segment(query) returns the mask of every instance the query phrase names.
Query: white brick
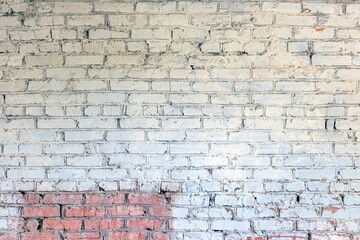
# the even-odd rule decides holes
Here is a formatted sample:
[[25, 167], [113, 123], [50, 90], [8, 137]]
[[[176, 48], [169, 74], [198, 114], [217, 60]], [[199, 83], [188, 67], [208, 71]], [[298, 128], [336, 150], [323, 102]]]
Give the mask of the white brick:
[[214, 220], [211, 225], [211, 229], [216, 230], [235, 231], [245, 231], [249, 230], [250, 226], [250, 224], [248, 221], [244, 221], [226, 220]]
[[92, 179], [123, 179], [126, 177], [127, 173], [125, 169], [90, 169], [89, 174], [89, 178]]

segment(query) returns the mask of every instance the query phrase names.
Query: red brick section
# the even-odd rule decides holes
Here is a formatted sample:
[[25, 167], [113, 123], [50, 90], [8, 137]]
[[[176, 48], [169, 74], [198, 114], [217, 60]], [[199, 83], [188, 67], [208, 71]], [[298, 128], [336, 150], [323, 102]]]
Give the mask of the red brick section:
[[18, 226], [17, 233], [11, 230], [0, 232], [0, 240], [78, 240], [82, 239], [87, 240], [149, 240], [165, 240], [170, 239], [170, 234], [168, 230], [169, 221], [172, 217], [171, 209], [166, 195], [123, 193], [116, 192], [106, 193], [102, 192], [98, 193], [26, 193], [15, 196], [10, 196], [9, 205], [20, 207], [21, 212], [18, 221]]

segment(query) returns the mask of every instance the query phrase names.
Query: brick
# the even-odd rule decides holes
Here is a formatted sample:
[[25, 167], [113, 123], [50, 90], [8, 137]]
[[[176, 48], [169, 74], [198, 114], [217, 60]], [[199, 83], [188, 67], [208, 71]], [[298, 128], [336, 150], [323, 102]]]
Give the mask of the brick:
[[262, 6], [262, 10], [265, 12], [272, 12], [281, 13], [292, 14], [296, 14], [301, 12], [301, 4], [297, 3], [282, 3], [264, 2]]
[[131, 229], [144, 229], [157, 230], [162, 228], [164, 223], [163, 221], [155, 219], [156, 220], [148, 219], [128, 219], [127, 222], [127, 227]]
[[85, 76], [85, 71], [84, 69], [76, 68], [60, 68], [56, 69], [47, 69], [46, 72], [46, 76], [49, 78], [60, 79], [79, 78], [84, 78]]
[[116, 206], [112, 207], [107, 207], [106, 210], [107, 214], [111, 215], [112, 216], [144, 216], [145, 214], [145, 208], [141, 206]]
[[30, 66], [61, 66], [63, 63], [63, 57], [61, 56], [55, 55], [53, 56], [29, 56], [25, 58], [26, 63]]
[[18, 18], [19, 17], [12, 17], [6, 16], [8, 17], [0, 17], [0, 27], [13, 27], [20, 26], [20, 22]]
[[85, 219], [84, 222], [85, 230], [90, 230], [95, 229], [93, 230], [99, 229], [103, 230], [104, 229], [119, 229], [123, 228], [124, 221], [123, 219], [119, 219], [113, 218], [115, 219], [108, 219], [105, 218], [101, 219]]
[[53, 9], [54, 13], [63, 14], [77, 14], [90, 13], [92, 8], [92, 7], [91, 3], [75, 3], [77, 2], [72, 3], [60, 2], [55, 3], [55, 4]]
[[37, 207], [33, 206], [35, 207], [24, 207], [23, 209], [23, 213], [24, 217], [35, 217], [33, 218], [42, 217], [59, 217], [60, 215], [60, 208], [58, 207], [49, 207], [51, 206], [43, 207]]
[[316, 23], [316, 17], [312, 16], [294, 16], [280, 15], [276, 17], [276, 24], [281, 25], [292, 26], [290, 25], [301, 26], [314, 26]]
[[133, 10], [133, 4], [129, 3], [118, 3], [104, 2], [106, 3], [101, 2], [94, 4], [95, 8], [95, 11], [102, 12], [106, 12], [117, 13], [122, 12], [127, 13], [131, 13]]
[[129, 204], [140, 204], [159, 205], [163, 205], [167, 202], [166, 201], [164, 197], [165, 196], [151, 195], [132, 194], [131, 194], [128, 196], [128, 200]]
[[89, 32], [89, 39], [123, 39], [128, 37], [129, 35], [130, 34], [126, 31], [118, 30], [98, 29], [91, 29]]
[[81, 220], [73, 220], [55, 219], [45, 219], [42, 226], [44, 230], [80, 230], [81, 228]]
[[167, 13], [174, 12], [176, 8], [176, 3], [174, 2], [155, 3], [152, 2], [138, 2], [136, 5], [136, 11], [139, 12], [140, 12], [161, 13]]
[[86, 232], [82, 233], [66, 233], [65, 235], [65, 239], [79, 240], [83, 239], [96, 240], [100, 239], [100, 233], [96, 232]]
[[89, 16], [83, 15], [85, 16], [71, 16], [67, 17], [67, 24], [69, 27], [88, 26], [100, 26], [104, 25], [105, 19], [104, 21], [104, 16], [98, 15], [87, 15]]
[[86, 55], [88, 56], [70, 56], [66, 57], [66, 65], [69, 66], [88, 65], [103, 65], [104, 57], [102, 56], [92, 56]]
[[101, 205], [102, 204], [120, 204], [124, 203], [125, 199], [125, 198], [124, 194], [118, 193], [119, 194], [113, 193], [115, 194], [108, 193], [92, 194], [88, 193], [90, 194], [85, 195], [86, 203], [89, 204]]
[[68, 217], [103, 217], [105, 214], [105, 210], [100, 208], [101, 209], [94, 207], [77, 207], [73, 206], [75, 207], [70, 207], [65, 210], [65, 216]]
[[59, 234], [54, 233], [42, 232], [30, 232], [26, 233], [22, 233], [21, 235], [21, 239], [24, 240], [29, 240], [44, 239], [55, 240], [59, 238]]
[[146, 237], [147, 233], [145, 232], [141, 232], [135, 231], [137, 232], [130, 232], [122, 231], [120, 232], [109, 232], [108, 235], [109, 239], [129, 239], [146, 240]]

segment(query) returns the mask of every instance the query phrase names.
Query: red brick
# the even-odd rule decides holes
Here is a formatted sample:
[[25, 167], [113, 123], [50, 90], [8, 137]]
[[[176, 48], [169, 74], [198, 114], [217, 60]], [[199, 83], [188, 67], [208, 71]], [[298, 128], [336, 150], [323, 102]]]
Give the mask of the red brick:
[[125, 198], [124, 194], [112, 193], [104, 193], [102, 194], [87, 194], [86, 197], [86, 203], [89, 204], [120, 204], [124, 203], [125, 199]]
[[122, 240], [146, 240], [146, 232], [110, 232], [109, 234], [108, 232], [108, 236], [107, 240], [117, 240], [121, 239]]
[[40, 196], [36, 194], [25, 194], [24, 198], [25, 204], [39, 204], [40, 202]]
[[60, 209], [58, 206], [48, 207], [50, 206], [38, 207], [34, 206], [28, 207], [25, 206], [23, 209], [23, 217], [56, 217], [60, 216]]
[[33, 232], [33, 231], [37, 231], [38, 225], [39, 227], [39, 223], [36, 219], [32, 219], [30, 220], [26, 223], [26, 227], [28, 231]]
[[171, 239], [168, 233], [153, 233], [153, 236], [151, 236], [150, 240], [169, 240]]
[[82, 204], [82, 194], [48, 194], [44, 196], [44, 198], [43, 202], [46, 204]]
[[44, 219], [43, 224], [43, 229], [48, 230], [80, 230], [81, 228], [81, 220], [69, 219], [71, 220], [57, 219]]
[[0, 240], [16, 240], [17, 238], [16, 234], [14, 233], [0, 233]]
[[95, 232], [90, 232], [88, 233], [66, 233], [65, 236], [65, 240], [101, 240], [102, 238], [100, 234], [101, 233]]
[[151, 216], [172, 216], [171, 208], [167, 207], [151, 207], [149, 211]]
[[128, 219], [127, 222], [127, 228], [134, 229], [140, 229], [155, 230], [160, 229], [163, 225], [163, 221], [155, 219]]
[[160, 195], [153, 195], [135, 194], [130, 194], [128, 200], [130, 204], [141, 204], [160, 205], [164, 205], [166, 204], [166, 200], [164, 196]]
[[113, 219], [84, 219], [85, 229], [119, 229], [123, 228], [124, 222], [122, 219], [115, 218]]
[[32, 233], [25, 233], [21, 234], [21, 240], [57, 240], [59, 239], [59, 235], [58, 234], [50, 233], [40, 232], [42, 233], [36, 232]]
[[145, 210], [144, 207], [140, 206], [114, 206], [112, 207], [108, 207], [106, 208], [107, 212], [107, 214], [114, 216], [142, 216], [145, 214]]
[[81, 207], [73, 206], [66, 209], [65, 214], [66, 217], [93, 217], [98, 216], [100, 217], [105, 215], [105, 210], [101, 208], [93, 207]]

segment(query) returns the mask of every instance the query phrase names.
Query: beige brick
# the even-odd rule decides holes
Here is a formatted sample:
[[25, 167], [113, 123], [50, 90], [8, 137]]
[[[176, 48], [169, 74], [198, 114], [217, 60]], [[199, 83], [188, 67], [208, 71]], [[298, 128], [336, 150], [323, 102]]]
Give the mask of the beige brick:
[[[114, 53], [125, 52], [125, 42], [121, 41], [110, 41], [105, 47], [105, 51], [108, 53]], [[128, 43], [128, 47], [128, 51], [131, 51], [131, 47], [129, 45], [131, 43]]]
[[131, 38], [134, 39], [170, 39], [171, 37], [171, 31], [168, 29], [133, 29], [131, 32]]
[[295, 3], [277, 2], [264, 2], [262, 5], [262, 11], [267, 12], [283, 13], [290, 14], [299, 14], [301, 11], [301, 4], [299, 3]]
[[25, 82], [20, 80], [15, 80], [17, 81], [2, 81], [2, 84], [0, 86], [0, 91], [3, 92], [20, 92], [25, 91], [26, 87]]
[[319, 26], [324, 27], [322, 26], [329, 27], [352, 27], [356, 26], [358, 21], [358, 17], [357, 16], [349, 15], [340, 16], [334, 15], [330, 15], [332, 16], [324, 17], [319, 17]]
[[77, 68], [55, 68], [53, 69], [47, 69], [46, 72], [46, 76], [49, 78], [63, 79], [76, 78], [84, 78], [86, 73], [85, 69]]
[[94, 4], [95, 8], [95, 12], [105, 12], [116, 13], [120, 13], [124, 12], [125, 13], [132, 13], [134, 8], [132, 3], [125, 3], [107, 2], [95, 2]]
[[71, 16], [67, 17], [67, 24], [69, 27], [80, 26], [100, 26], [104, 25], [105, 20], [104, 16], [100, 15], [86, 15], [84, 16]]
[[51, 35], [50, 33], [50, 29], [47, 29], [43, 28], [45, 29], [31, 30], [11, 30], [9, 31], [9, 35], [10, 39], [15, 40], [49, 40]]
[[15, 70], [10, 70], [7, 72], [7, 76], [10, 78], [17, 79], [39, 79], [43, 78], [44, 74], [44, 70], [40, 69], [13, 69]]
[[293, 26], [291, 25], [298, 26], [314, 26], [316, 23], [316, 19], [318, 19], [314, 16], [291, 16], [283, 15], [280, 15], [276, 16], [276, 24], [280, 25]]
[[180, 26], [185, 26], [189, 24], [189, 17], [186, 15], [182, 15], [178, 14], [176, 15], [151, 15], [149, 19], [149, 22], [151, 26], [169, 26], [173, 25]]
[[351, 56], [338, 56], [340, 55], [332, 56], [325, 56], [315, 55], [314, 57], [313, 55], [312, 61], [313, 65], [322, 66], [333, 66], [342, 65], [344, 66], [351, 65], [352, 60]]
[[27, 56], [25, 59], [26, 64], [29, 66], [60, 66], [62, 65], [64, 61], [62, 56], [56, 55], [49, 55], [45, 56]]
[[110, 25], [111, 26], [143, 26], [147, 25], [148, 22], [148, 18], [146, 16], [142, 15], [110, 15], [108, 17]]
[[86, 55], [82, 56], [67, 56], [66, 59], [66, 66], [71, 66], [88, 65], [103, 65], [104, 60], [104, 56], [100, 55], [99, 56], [95, 55]]
[[126, 38], [130, 35], [129, 34], [128, 32], [124, 30], [124, 31], [119, 30], [119, 31], [103, 29], [93, 29], [89, 31], [89, 39], [121, 39]]
[[143, 12], [152, 13], [168, 13], [175, 12], [176, 6], [176, 2], [138, 2], [136, 5], [136, 12], [138, 12], [145, 13]]
[[295, 39], [330, 39], [334, 37], [334, 29], [330, 28], [327, 28], [319, 27], [317, 28], [299, 28], [295, 29]]
[[54, 5], [53, 12], [57, 14], [77, 14], [90, 13], [92, 9], [92, 7], [91, 3], [72, 2], [56, 2]]
[[217, 12], [217, 3], [215, 2], [204, 3], [200, 2], [179, 2], [178, 7], [179, 11], [189, 13], [213, 13]]
[[127, 65], [143, 65], [145, 57], [142, 55], [111, 55], [107, 57], [106, 65], [110, 66]]
[[0, 17], [0, 28], [7, 27], [13, 27], [20, 26], [20, 22], [18, 17], [12, 17], [6, 16], [8, 17]]
[[52, 38], [56, 40], [65, 39], [75, 39], [77, 38], [77, 34], [76, 30], [71, 29], [67, 29], [63, 28], [61, 29], [53, 29], [51, 30], [52, 36]]
[[65, 53], [80, 53], [82, 50], [82, 43], [80, 42], [69, 42], [62, 44], [62, 51]]
[[[321, 3], [319, 2], [315, 3], [309, 2], [305, 2], [307, 3], [303, 3], [303, 8], [305, 12], [313, 13], [334, 14], [342, 14], [343, 12], [343, 5], [334, 3], [335, 4], [329, 3]], [[357, 5], [352, 5], [355, 6]]]

